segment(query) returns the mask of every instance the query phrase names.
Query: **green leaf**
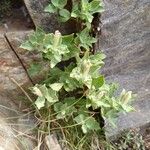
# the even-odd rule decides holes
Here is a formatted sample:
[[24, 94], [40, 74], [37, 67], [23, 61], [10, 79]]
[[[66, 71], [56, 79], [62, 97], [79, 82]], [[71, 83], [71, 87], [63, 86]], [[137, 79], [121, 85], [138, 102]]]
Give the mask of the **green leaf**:
[[93, 65], [97, 65], [104, 64], [103, 60], [106, 58], [106, 55], [101, 52], [97, 53], [95, 55], [91, 55], [90, 58], [91, 62]]
[[92, 117], [91, 117], [86, 121], [86, 125], [88, 129], [97, 131], [98, 130], [100, 129], [100, 124]]
[[57, 12], [57, 9], [54, 5], [50, 4], [45, 8], [44, 12], [45, 11], [46, 12], [53, 13]]
[[62, 88], [63, 84], [64, 83], [56, 83], [48, 85], [55, 91], [58, 91]]
[[37, 42], [37, 38], [35, 34], [34, 33], [29, 36], [29, 40], [31, 43], [31, 44], [35, 45], [39, 44]]
[[[29, 36], [29, 40], [22, 44], [20, 47], [25, 49], [30, 50], [28, 51], [35, 50], [42, 51], [43, 49], [43, 42], [45, 35], [44, 31], [40, 28], [38, 27], [37, 27], [35, 32], [33, 33]], [[39, 48], [40, 46], [40, 50]]]
[[79, 3], [74, 1], [73, 2], [73, 6], [71, 14], [71, 17], [76, 18], [80, 15], [79, 7]]
[[43, 97], [43, 93], [41, 91], [38, 87], [38, 85], [36, 85], [32, 88], [32, 92], [36, 95], [40, 97]]
[[58, 97], [56, 91], [52, 90], [53, 89], [48, 89], [45, 84], [43, 85], [36, 85], [31, 89], [33, 89], [33, 93], [40, 97], [44, 97], [49, 103], [54, 103], [58, 101]]
[[35, 105], [36, 105], [38, 109], [40, 109], [45, 106], [45, 98], [43, 97], [38, 97], [36, 101], [35, 100]]
[[100, 13], [104, 11], [103, 4], [101, 1], [102, 0], [94, 0], [90, 2], [90, 11], [92, 14], [96, 13]]
[[73, 43], [74, 37], [74, 33], [72, 34], [63, 36], [62, 39], [62, 43], [65, 45], [69, 45]]
[[[60, 55], [56, 55], [58, 56], [56, 60], [56, 56], [55, 58], [53, 58], [54, 56], [50, 58], [52, 59], [49, 58], [51, 61], [50, 65], [52, 69], [53, 68], [57, 65], [57, 62], [58, 64], [61, 60], [61, 56]], [[47, 58], [48, 58], [48, 57], [47, 56]]]
[[60, 9], [64, 8], [65, 5], [66, 7], [67, 1], [68, 0], [51, 0], [51, 3], [56, 7]]
[[60, 82], [64, 84], [63, 88], [64, 86], [64, 88], [67, 92], [75, 90], [77, 88], [82, 87], [82, 85], [75, 79], [70, 77], [70, 74], [72, 70], [75, 66], [75, 64], [73, 63], [69, 65], [70, 66], [65, 67], [65, 71], [63, 72], [61, 72], [60, 78]]
[[93, 118], [93, 117], [82, 114], [79, 114], [78, 116], [73, 119], [79, 124], [82, 125], [82, 130], [84, 134], [85, 132], [85, 134], [91, 131], [91, 130], [95, 130], [96, 131], [100, 129], [99, 123]]
[[87, 53], [84, 53], [84, 57], [81, 59], [80, 57], [76, 57], [77, 65], [78, 66], [74, 68], [70, 74], [70, 77], [75, 79], [81, 84], [86, 85], [90, 90], [92, 82], [92, 77], [89, 72], [90, 72], [91, 67], [91, 63], [88, 57], [89, 57], [89, 52], [85, 52]]
[[79, 124], [85, 124], [85, 122], [86, 118], [88, 117], [83, 114], [79, 114], [78, 116], [73, 119]]
[[50, 104], [52, 104], [58, 101], [58, 97], [56, 91], [49, 89], [46, 91], [45, 92], [45, 97]]
[[43, 44], [46, 49], [49, 49], [53, 43], [53, 38], [54, 38], [53, 34], [49, 33], [51, 34], [46, 34], [44, 40], [43, 39]]
[[66, 45], [67, 45], [69, 52], [67, 53], [63, 56], [63, 60], [67, 60], [74, 57], [79, 53], [80, 53], [80, 50], [74, 42], [74, 34], [69, 34], [71, 35], [63, 36], [62, 41], [63, 44]]
[[69, 20], [71, 16], [70, 12], [66, 9], [61, 9], [59, 12], [60, 18], [62, 22], [65, 22]]
[[132, 97], [132, 91], [125, 92], [127, 91], [124, 89], [123, 88], [123, 92], [122, 90], [120, 97], [120, 101], [124, 104], [127, 104], [131, 101]]
[[94, 85], [96, 89], [97, 89], [102, 86], [105, 82], [104, 76], [100, 76], [97, 78], [93, 78], [92, 81], [92, 85]]
[[30, 51], [33, 50], [34, 47], [30, 41], [28, 41], [24, 42], [23, 44], [21, 44], [20, 48], [22, 48]]
[[89, 23], [91, 24], [94, 17], [93, 16], [91, 13], [87, 12], [85, 16], [85, 18], [88, 22]]
[[45, 32], [43, 31], [44, 30], [39, 27], [37, 27], [35, 32], [33, 33], [36, 38], [37, 41], [35, 41], [39, 44], [42, 44], [45, 37]]
[[31, 64], [29, 69], [28, 70], [29, 75], [32, 77], [39, 74], [42, 69], [42, 65], [37, 63], [32, 63], [34, 64]]
[[122, 107], [126, 113], [129, 112], [135, 111], [135, 109], [131, 106], [123, 104], [121, 105]]
[[71, 106], [66, 103], [58, 102], [60, 103], [56, 103], [54, 106], [54, 109], [56, 113], [58, 113], [56, 117], [58, 118], [56, 119], [63, 119], [68, 116], [70, 116], [75, 112], [77, 111], [75, 107], [73, 106]]
[[84, 49], [88, 50], [93, 46], [91, 45], [97, 41], [95, 38], [94, 38], [90, 36], [89, 32], [90, 32], [88, 28], [86, 28], [83, 30], [78, 34], [77, 35], [76, 39], [75, 39], [77, 43], [78, 40], [80, 47], [86, 48]]

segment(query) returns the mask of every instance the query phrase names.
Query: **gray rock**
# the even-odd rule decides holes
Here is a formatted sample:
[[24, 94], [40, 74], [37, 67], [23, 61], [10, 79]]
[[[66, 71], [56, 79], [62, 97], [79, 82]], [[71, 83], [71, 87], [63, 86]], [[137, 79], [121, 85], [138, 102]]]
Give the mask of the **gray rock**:
[[[18, 147], [21, 149], [33, 149], [33, 143], [31, 139], [25, 137], [29, 137], [29, 132], [26, 131], [30, 130], [34, 127], [32, 119], [27, 119], [29, 118], [25, 116], [21, 110], [25, 109], [27, 107], [23, 101], [23, 97], [25, 97], [25, 96], [18, 86], [22, 87], [26, 92], [31, 85], [32, 87], [32, 84], [25, 71], [15, 54], [10, 47], [5, 38], [3, 35], [0, 35], [0, 136], [1, 134], [0, 141], [0, 148], [6, 150], [10, 150], [10, 146], [12, 150], [14, 150], [18, 149]], [[26, 119], [26, 123], [22, 121], [22, 117], [23, 115]], [[15, 80], [17, 84], [14, 83]]]
[[[32, 86], [31, 82], [28, 77], [24, 69], [21, 64], [17, 58], [15, 54], [11, 49], [7, 42], [3, 36], [1, 36], [0, 39], [0, 76], [0, 93], [3, 97], [5, 95], [11, 99], [14, 104], [18, 105], [18, 103], [21, 107], [22, 103], [20, 98], [22, 94], [22, 96], [24, 96], [22, 92], [18, 86], [13, 82], [13, 80], [15, 81], [26, 90], [28, 90], [29, 87]], [[8, 105], [10, 104], [5, 103]]]
[[59, 143], [55, 134], [51, 134], [51, 135], [45, 137], [45, 142], [49, 150], [62, 150], [61, 145], [60, 147]]
[[133, 105], [135, 107], [136, 111], [125, 116], [120, 114], [117, 124], [117, 128], [113, 129], [106, 127], [108, 131], [108, 136], [116, 135], [125, 129], [142, 127], [143, 126], [150, 124], [150, 10], [150, 0], [115, 0], [113, 1], [109, 0], [105, 0], [105, 5], [106, 11], [102, 15], [101, 19], [102, 23], [101, 34], [99, 37], [99, 48], [103, 50], [106, 54], [107, 58], [105, 61], [106, 64], [103, 70], [103, 72], [106, 76], [109, 81], [119, 82], [122, 88], [129, 90], [131, 90], [138, 95]]
[[47, 63], [42, 60], [42, 56], [39, 53], [35, 52], [30, 52], [21, 48], [20, 47], [21, 44], [27, 40], [28, 36], [34, 31], [24, 31], [20, 32], [10, 32], [6, 33], [6, 36], [9, 42], [14, 50], [16, 54], [19, 58], [27, 73], [28, 71], [28, 70], [32, 64], [37, 63], [41, 65], [43, 70], [39, 71], [39, 73], [32, 76], [29, 74], [28, 74], [30, 78], [34, 84], [40, 82], [43, 78], [44, 80], [47, 71], [49, 70], [48, 63]]
[[[52, 32], [54, 33], [57, 29], [58, 30], [62, 33], [64, 34], [67, 33], [72, 33], [74, 30], [75, 32], [76, 26], [75, 22], [71, 20], [64, 24], [65, 23], [60, 23], [57, 18], [57, 16], [56, 14], [52, 14], [46, 13], [44, 11], [45, 7], [51, 2], [48, 0], [24, 0], [24, 2], [31, 17], [35, 25], [36, 26], [37, 26], [41, 27], [47, 31]], [[69, 3], [68, 6], [69, 8]]]
[[[0, 142], [0, 149], [2, 148], [5, 150], [10, 150], [10, 146], [12, 150], [20, 149], [25, 150], [25, 149], [32, 150], [35, 146], [34, 147], [34, 142], [35, 136], [34, 138], [32, 129], [36, 127], [35, 126], [34, 122], [30, 119], [28, 119], [27, 115], [20, 113], [22, 112], [16, 111], [14, 107], [10, 108], [0, 104]], [[2, 100], [0, 95], [0, 101], [7, 101], [7, 98], [5, 97], [4, 96]], [[10, 100], [8, 101], [11, 103], [12, 103]], [[24, 116], [24, 120], [23, 118]]]

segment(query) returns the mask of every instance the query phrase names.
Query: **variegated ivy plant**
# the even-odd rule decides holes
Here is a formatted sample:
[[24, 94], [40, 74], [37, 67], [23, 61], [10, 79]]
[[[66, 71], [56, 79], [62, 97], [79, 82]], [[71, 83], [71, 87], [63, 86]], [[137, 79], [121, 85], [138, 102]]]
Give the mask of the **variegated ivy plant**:
[[[123, 90], [119, 96], [114, 95], [116, 88], [115, 84], [108, 84], [105, 80], [104, 76], [100, 74], [100, 69], [104, 64], [105, 55], [100, 51], [93, 55], [91, 54], [92, 46], [97, 40], [93, 37], [91, 35], [92, 26], [91, 25], [95, 13], [100, 13], [104, 11], [103, 4], [101, 0], [72, 0], [73, 5], [71, 11], [67, 10], [65, 6], [67, 5], [67, 0], [51, 0], [51, 2], [45, 9], [46, 12], [53, 13], [58, 13], [59, 19], [63, 22], [65, 22], [72, 18], [76, 19], [77, 23], [80, 19], [81, 24], [81, 28], [77, 33], [73, 33], [69, 35], [62, 35], [58, 30], [54, 33], [49, 33], [47, 34], [42, 30], [38, 28], [31, 36], [30, 34], [28, 41], [22, 44], [21, 47], [30, 51], [37, 51], [42, 54], [43, 58], [50, 64], [49, 71], [49, 76], [43, 84], [37, 84], [32, 88], [32, 92], [37, 96], [35, 103], [38, 109], [41, 110], [46, 109], [51, 111], [53, 119], [60, 120], [64, 120], [72, 123], [71, 126], [77, 125], [80, 126], [84, 134], [91, 132], [100, 130], [100, 126], [99, 121], [94, 116], [95, 110], [99, 110], [100, 114], [103, 118], [111, 121], [115, 119], [119, 112], [127, 113], [134, 109], [129, 104], [132, 98], [132, 92]], [[58, 64], [64, 64], [65, 61], [69, 61], [70, 63], [62, 68], [60, 68]], [[92, 111], [90, 111], [92, 107]]]

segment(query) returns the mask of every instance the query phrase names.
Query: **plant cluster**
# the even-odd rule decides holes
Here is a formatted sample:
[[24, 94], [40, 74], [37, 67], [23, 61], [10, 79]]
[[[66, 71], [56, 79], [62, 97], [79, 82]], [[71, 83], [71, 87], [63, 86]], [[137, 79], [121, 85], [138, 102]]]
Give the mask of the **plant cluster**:
[[[67, 130], [71, 133], [74, 131], [78, 136], [78, 138], [74, 140], [78, 144], [86, 139], [86, 143], [91, 142], [90, 139], [87, 139], [87, 135], [91, 135], [100, 132], [102, 128], [100, 125], [101, 119], [98, 118], [102, 117], [113, 123], [113, 121], [117, 116], [121, 112], [125, 113], [134, 110], [129, 104], [132, 98], [132, 92], [123, 90], [119, 96], [115, 96], [116, 84], [108, 84], [105, 80], [104, 76], [100, 74], [100, 69], [104, 64], [105, 55], [100, 51], [94, 55], [91, 53], [93, 49], [92, 45], [97, 41], [92, 35], [92, 23], [95, 13], [100, 13], [104, 10], [102, 0], [72, 0], [72, 11], [66, 10], [67, 0], [51, 0], [51, 2], [45, 9], [46, 12], [53, 13], [57, 13], [60, 21], [65, 22], [73, 18], [80, 26], [77, 33], [73, 33], [69, 35], [62, 35], [58, 30], [54, 33], [46, 33], [41, 29], [38, 28], [29, 38], [26, 42], [21, 45], [21, 47], [30, 51], [37, 51], [42, 54], [44, 60], [46, 60], [49, 64], [49, 71], [47, 79], [43, 83], [35, 85], [32, 89], [32, 91], [37, 97], [35, 104], [41, 113], [46, 114], [43, 118], [46, 118], [47, 127], [49, 127], [49, 131]], [[82, 147], [76, 147], [73, 149], [82, 149], [84, 144], [82, 144]], [[48, 130], [41, 128], [46, 132]]]
[[130, 149], [135, 150], [145, 150], [144, 140], [143, 139], [141, 135], [135, 130], [130, 130], [129, 132], [125, 132], [123, 133], [121, 138], [120, 138], [116, 144], [114, 144], [115, 148], [116, 146], [118, 150], [126, 150]]

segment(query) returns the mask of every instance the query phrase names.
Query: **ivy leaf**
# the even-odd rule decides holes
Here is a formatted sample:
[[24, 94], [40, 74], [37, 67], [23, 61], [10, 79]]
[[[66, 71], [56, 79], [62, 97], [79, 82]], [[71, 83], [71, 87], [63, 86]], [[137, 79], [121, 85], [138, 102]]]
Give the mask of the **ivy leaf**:
[[122, 90], [120, 97], [120, 101], [124, 104], [127, 104], [131, 101], [132, 97], [132, 91], [125, 92], [127, 91], [124, 89], [123, 88], [123, 92]]
[[99, 124], [93, 117], [91, 117], [86, 121], [86, 125], [88, 129], [97, 131], [98, 130], [100, 129], [100, 125]]
[[20, 47], [21, 48], [25, 49], [29, 51], [33, 50], [34, 47], [30, 41], [25, 41], [27, 42], [22, 43]]
[[122, 107], [126, 113], [129, 112], [135, 111], [135, 109], [131, 106], [123, 104], [121, 105]]
[[[38, 27], [37, 27], [35, 32], [30, 35], [29, 36], [29, 40], [22, 44], [20, 47], [27, 50], [31, 51], [36, 49], [40, 51], [44, 50], [43, 49], [43, 42], [45, 35], [44, 31], [40, 28]], [[42, 49], [38, 49], [39, 45], [41, 48]]]
[[36, 101], [35, 100], [35, 105], [36, 105], [38, 109], [40, 109], [45, 106], [45, 98], [43, 97], [38, 97]]
[[97, 13], [102, 13], [104, 11], [103, 4], [101, 0], [94, 0], [92, 1], [91, 1], [89, 5], [90, 9], [90, 11], [92, 14]]
[[97, 78], [93, 78], [92, 81], [92, 85], [97, 89], [102, 86], [105, 82], [104, 76], [100, 76]]
[[86, 125], [84, 123], [81, 128], [82, 128], [83, 133], [86, 134], [88, 131], [88, 129]]
[[80, 15], [79, 7], [79, 3], [74, 1], [73, 2], [73, 6], [71, 14], [71, 17], [76, 18]]
[[87, 52], [83, 55], [85, 56], [81, 59], [80, 57], [76, 57], [77, 63], [77, 67], [74, 68], [70, 74], [70, 77], [73, 78], [74, 78], [78, 81], [79, 81], [80, 84], [86, 85], [89, 89], [91, 88], [92, 80], [92, 76], [89, 74], [91, 66], [91, 63], [89, 59], [89, 52]]
[[71, 63], [73, 64], [68, 65], [70, 66], [65, 67], [65, 71], [61, 73], [60, 78], [60, 82], [64, 84], [63, 88], [64, 86], [64, 88], [67, 92], [75, 90], [77, 88], [82, 87], [82, 84], [81, 84], [75, 79], [71, 77], [70, 78], [70, 74], [75, 66], [75, 64]]
[[69, 45], [73, 43], [74, 37], [74, 33], [72, 34], [63, 36], [62, 39], [62, 43], [65, 45]]
[[61, 56], [56, 54], [57, 56], [57, 60], [55, 55], [55, 59], [54, 56], [48, 57], [47, 56], [49, 55], [46, 55], [47, 58], [51, 60], [50, 67], [53, 68], [57, 65], [57, 62], [58, 64], [61, 60]]
[[60, 19], [62, 22], [65, 22], [69, 20], [71, 16], [70, 12], [66, 9], [62, 9], [59, 11]]
[[103, 61], [106, 57], [106, 55], [100, 52], [98, 53], [94, 54], [96, 55], [91, 55], [89, 56], [90, 58], [91, 63], [95, 66], [99, 65], [103, 65], [105, 63]]
[[32, 89], [33, 93], [36, 95], [40, 97], [43, 97], [43, 94], [39, 88], [37, 86], [39, 85], [35, 85]]
[[48, 85], [55, 91], [58, 91], [62, 88], [63, 84], [64, 83], [56, 83]]
[[65, 73], [62, 77], [61, 75], [60, 81], [64, 83], [64, 88], [67, 92], [75, 90], [77, 88], [81, 87], [81, 85], [78, 81], [73, 78], [70, 77], [69, 74], [66, 74], [66, 77], [65, 75]]
[[44, 12], [45, 11], [46, 12], [53, 13], [57, 12], [57, 9], [54, 5], [50, 4], [45, 8]]
[[[42, 44], [45, 36], [45, 31], [44, 33], [43, 29], [39, 28], [40, 27], [37, 27], [35, 33], [34, 31], [33, 35], [30, 36], [35, 36], [36, 38], [36, 43], [38, 44]], [[29, 35], [29, 39], [30, 41], [30, 37]], [[31, 41], [32, 43], [32, 40]]]
[[73, 113], [77, 111], [75, 107], [73, 106], [71, 106], [66, 103], [59, 102], [59, 103], [54, 104], [54, 109], [56, 113], [58, 113], [56, 117], [58, 118], [56, 119], [63, 119], [67, 116], [71, 116]]
[[56, 7], [60, 9], [61, 9], [67, 4], [67, 0], [51, 0], [51, 3]]
[[[98, 99], [92, 98], [94, 99], [88, 99], [86, 105], [87, 109], [88, 108], [92, 106], [93, 109], [97, 109], [101, 107], [107, 108], [111, 106], [106, 102], [102, 101], [104, 100]], [[97, 96], [97, 98], [98, 98], [98, 97]]]
[[86, 28], [83, 30], [78, 34], [77, 35], [76, 40], [75, 38], [77, 45], [79, 41], [79, 46], [85, 48], [87, 50], [88, 50], [93, 46], [91, 45], [97, 41], [95, 38], [91, 37], [89, 33], [89, 29], [87, 28]]
[[35, 34], [31, 34], [29, 37], [29, 41], [30, 41], [32, 45], [37, 45], [38, 43], [37, 42], [37, 38]]
[[85, 84], [89, 89], [91, 86], [92, 80], [91, 76], [86, 73], [87, 72], [82, 72], [81, 67], [82, 66], [77, 66], [79, 67], [74, 68], [71, 73], [70, 76], [71, 78], [75, 78], [80, 84]]
[[88, 28], [89, 30], [91, 26], [91, 23], [94, 17], [93, 16], [90, 12], [86, 12], [85, 17], [85, 18], [88, 22], [88, 24], [90, 24]]
[[54, 103], [58, 101], [58, 99], [57, 92], [51, 89], [52, 88], [47, 88], [45, 84], [43, 85], [36, 85], [31, 89], [33, 89], [33, 93], [40, 97], [42, 97], [46, 99], [49, 103]]
[[74, 57], [79, 53], [80, 53], [80, 50], [74, 42], [74, 34], [69, 34], [71, 35], [63, 36], [62, 41], [63, 44], [66, 45], [67, 45], [69, 52], [67, 53], [63, 56], [63, 60], [67, 60]]
[[78, 116], [73, 119], [79, 124], [85, 124], [85, 122], [86, 118], [88, 117], [83, 114], [79, 114]]
[[44, 92], [44, 96], [49, 103], [52, 104], [58, 101], [58, 97], [56, 91], [49, 89], [44, 89], [46, 90], [42, 92]]
[[69, 106], [73, 105], [79, 100], [74, 98], [76, 97], [68, 97], [64, 99], [64, 103], [67, 103], [68, 107]]
[[111, 107], [108, 100], [106, 99], [107, 93], [110, 93], [100, 88], [98, 90], [94, 88], [91, 88], [88, 93], [87, 96], [88, 100], [86, 106], [88, 108], [92, 106], [94, 110], [95, 109], [102, 107], [107, 108]]
[[28, 70], [29, 75], [32, 77], [38, 74], [39, 74], [40, 70], [41, 72], [42, 66], [42, 65], [38, 63], [34, 63], [32, 64], [31, 64], [30, 68]]
[[43, 41], [43, 44], [46, 49], [49, 49], [53, 43], [54, 42], [52, 42], [54, 37], [52, 33], [48, 34], [46, 34]]
[[100, 129], [100, 127], [98, 123], [94, 118], [87, 115], [81, 114], [78, 115], [78, 116], [73, 119], [77, 122], [77, 123], [82, 125], [82, 130], [84, 134], [85, 132], [85, 134], [91, 131], [91, 130], [95, 130], [96, 131]]

